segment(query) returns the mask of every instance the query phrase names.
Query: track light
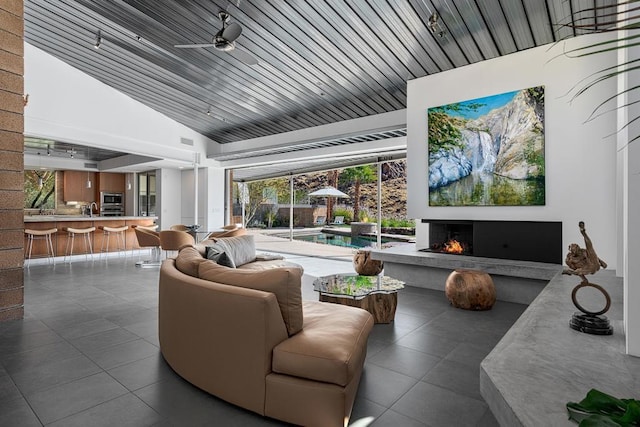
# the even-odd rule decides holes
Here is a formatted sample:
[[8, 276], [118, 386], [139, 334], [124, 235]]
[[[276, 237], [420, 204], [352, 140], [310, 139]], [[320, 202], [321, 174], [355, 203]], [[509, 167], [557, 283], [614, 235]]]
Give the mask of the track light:
[[102, 41], [101, 32], [99, 29], [98, 32], [97, 31], [94, 47], [95, 49], [99, 49], [101, 45]]
[[47, 156], [50, 156], [51, 154], [50, 150], [50, 146], [48, 144], [47, 147]]
[[438, 36], [439, 37], [444, 37], [445, 33], [445, 32], [441, 25], [440, 24], [440, 17], [438, 13], [434, 11], [432, 15], [429, 17], [428, 24], [427, 24], [429, 29], [431, 33]]
[[44, 175], [39, 175], [41, 174], [37, 171], [34, 171], [34, 172], [38, 179], [37, 182], [38, 189], [42, 189], [44, 184]]
[[208, 108], [206, 113], [209, 117], [211, 114], [210, 108]]

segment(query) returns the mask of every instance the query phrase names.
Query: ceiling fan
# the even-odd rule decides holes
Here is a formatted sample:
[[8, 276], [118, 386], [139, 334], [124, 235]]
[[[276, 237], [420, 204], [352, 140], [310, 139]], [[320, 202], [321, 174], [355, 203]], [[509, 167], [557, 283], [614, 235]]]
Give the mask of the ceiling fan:
[[257, 65], [258, 61], [253, 56], [246, 52], [236, 49], [235, 40], [242, 34], [242, 27], [237, 23], [229, 23], [231, 16], [225, 11], [219, 11], [218, 16], [222, 23], [222, 29], [219, 30], [213, 38], [211, 43], [187, 44], [173, 45], [177, 48], [206, 48], [213, 47], [218, 50], [230, 53], [235, 58], [248, 65]]

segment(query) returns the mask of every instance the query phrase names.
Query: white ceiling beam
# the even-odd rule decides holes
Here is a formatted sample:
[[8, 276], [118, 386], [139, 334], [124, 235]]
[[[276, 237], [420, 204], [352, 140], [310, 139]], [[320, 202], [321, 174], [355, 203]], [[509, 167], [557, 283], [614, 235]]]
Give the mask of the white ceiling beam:
[[340, 158], [346, 158], [350, 156], [360, 156], [367, 154], [383, 153], [387, 151], [396, 151], [406, 149], [406, 136], [373, 141], [312, 149], [254, 157], [237, 159], [224, 161], [220, 161], [220, 165], [225, 168], [231, 169], [279, 163], [290, 163], [292, 168], [295, 168], [294, 162], [313, 159]]
[[269, 148], [276, 148], [331, 140], [400, 129], [406, 127], [406, 109], [394, 111], [333, 123], [272, 135], [223, 144], [215, 143], [209, 143], [207, 149], [207, 157], [213, 157], [225, 154], [249, 152]]

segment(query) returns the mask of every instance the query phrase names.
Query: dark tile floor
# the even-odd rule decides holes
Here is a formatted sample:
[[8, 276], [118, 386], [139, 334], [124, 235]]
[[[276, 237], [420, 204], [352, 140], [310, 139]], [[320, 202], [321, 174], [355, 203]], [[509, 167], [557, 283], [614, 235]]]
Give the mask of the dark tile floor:
[[[158, 270], [135, 268], [135, 258], [50, 265], [34, 265], [25, 270], [25, 320], [0, 323], [0, 426], [199, 426], [209, 425], [232, 426], [275, 425], [281, 424], [230, 405], [195, 388], [175, 374], [165, 363], [159, 351], [157, 336], [157, 292]], [[368, 355], [351, 421], [367, 426], [366, 417], [374, 417], [371, 426], [493, 426], [497, 423], [479, 393], [479, 364], [526, 307], [498, 301], [491, 311], [471, 312], [451, 308], [442, 292], [407, 287], [400, 294], [395, 323], [375, 326], [369, 340]], [[350, 266], [342, 261], [296, 257], [308, 273], [321, 264], [323, 271], [343, 271]], [[305, 298], [316, 297], [309, 288], [311, 277], [305, 276]]]

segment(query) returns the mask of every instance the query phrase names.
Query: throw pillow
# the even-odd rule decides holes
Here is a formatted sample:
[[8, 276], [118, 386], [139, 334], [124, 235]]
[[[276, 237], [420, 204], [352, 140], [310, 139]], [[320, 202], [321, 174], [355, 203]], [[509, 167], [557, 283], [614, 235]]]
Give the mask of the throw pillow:
[[216, 242], [215, 243], [221, 246], [233, 265], [234, 268], [254, 261], [256, 257], [256, 253], [254, 237], [253, 235], [243, 235], [239, 236], [212, 239]]
[[235, 265], [231, 259], [227, 255], [224, 249], [221, 245], [217, 244], [213, 244], [206, 247], [206, 258], [226, 267], [235, 268]]
[[225, 269], [214, 263], [205, 262], [199, 265], [199, 278], [223, 284], [259, 290], [273, 293], [276, 297], [289, 337], [302, 330], [303, 320], [301, 285], [302, 269], [298, 267], [285, 267], [259, 271], [255, 271], [239, 269]]

